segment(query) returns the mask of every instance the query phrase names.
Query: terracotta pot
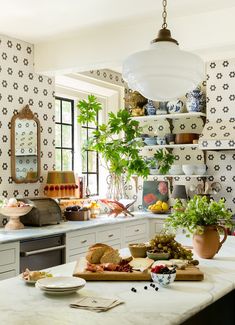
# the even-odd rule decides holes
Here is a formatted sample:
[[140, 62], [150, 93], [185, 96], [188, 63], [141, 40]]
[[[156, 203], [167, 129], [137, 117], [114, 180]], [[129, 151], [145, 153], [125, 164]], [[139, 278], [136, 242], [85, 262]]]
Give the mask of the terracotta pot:
[[[227, 238], [227, 232], [225, 228], [222, 226], [217, 225], [213, 226], [206, 226], [204, 229], [204, 233], [199, 235], [200, 234], [194, 234], [193, 239], [193, 246], [195, 251], [199, 257], [209, 259], [213, 258], [216, 253], [218, 253], [219, 250]], [[218, 229], [220, 229], [224, 232], [224, 236], [221, 242], [219, 234]]]

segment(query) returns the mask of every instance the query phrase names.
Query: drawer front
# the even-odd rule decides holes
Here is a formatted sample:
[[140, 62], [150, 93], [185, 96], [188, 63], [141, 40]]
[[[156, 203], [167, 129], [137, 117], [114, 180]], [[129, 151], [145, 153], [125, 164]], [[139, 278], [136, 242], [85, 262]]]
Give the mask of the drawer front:
[[3, 280], [8, 279], [12, 277], [14, 277], [18, 274], [16, 274], [16, 270], [10, 270], [12, 271], [3, 272], [5, 273], [0, 273], [0, 280]]
[[163, 228], [163, 223], [155, 223], [155, 233], [157, 233], [157, 234], [161, 232]]
[[131, 225], [126, 227], [126, 237], [129, 237], [142, 235], [146, 234], [147, 230], [147, 224], [145, 223], [139, 223], [141, 224]]
[[71, 250], [83, 247], [86, 247], [92, 245], [96, 242], [96, 234], [94, 233], [88, 233], [90, 234], [85, 234], [79, 235], [79, 233], [76, 237], [68, 238], [68, 249]]
[[16, 263], [16, 257], [17, 251], [16, 253], [16, 248], [11, 245], [5, 244], [7, 245], [1, 245], [0, 248], [0, 266], [2, 266]]
[[102, 231], [98, 232], [98, 234], [97, 236], [98, 242], [102, 242], [103, 243], [119, 239], [121, 238], [121, 229], [119, 228], [112, 228], [114, 229], [109, 229]]
[[127, 239], [125, 243], [125, 247], [128, 247], [129, 244], [138, 243], [145, 243], [146, 241], [146, 237], [137, 237], [139, 238], [132, 239], [128, 238], [130, 239]]

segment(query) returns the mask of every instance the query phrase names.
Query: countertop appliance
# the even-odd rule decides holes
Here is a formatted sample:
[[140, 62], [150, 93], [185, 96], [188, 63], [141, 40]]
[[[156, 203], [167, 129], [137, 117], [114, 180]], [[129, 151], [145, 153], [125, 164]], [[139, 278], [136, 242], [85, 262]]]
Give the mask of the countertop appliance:
[[39, 270], [63, 264], [65, 263], [65, 239], [64, 234], [55, 235], [22, 241], [20, 243], [20, 272], [23, 272], [27, 267], [31, 270]]
[[45, 225], [58, 224], [61, 222], [62, 218], [62, 213], [59, 205], [54, 199], [48, 198], [32, 198], [28, 199], [24, 198], [26, 199], [21, 199], [21, 201], [34, 205], [33, 209], [26, 215], [20, 218], [22, 223], [27, 226], [41, 226]]

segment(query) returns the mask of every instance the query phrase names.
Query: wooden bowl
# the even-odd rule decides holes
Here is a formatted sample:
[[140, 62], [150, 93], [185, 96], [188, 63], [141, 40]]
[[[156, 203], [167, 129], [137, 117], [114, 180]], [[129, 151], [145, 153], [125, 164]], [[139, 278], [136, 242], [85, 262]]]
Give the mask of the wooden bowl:
[[90, 210], [86, 210], [88, 211], [64, 211], [64, 216], [65, 216], [67, 220], [72, 221], [85, 221], [90, 219]]
[[176, 134], [175, 139], [175, 143], [178, 144], [192, 144], [193, 142], [193, 140], [197, 140], [199, 138], [199, 134], [193, 133], [183, 133], [179, 134]]
[[134, 243], [132, 244], [127, 245], [129, 246], [130, 254], [131, 252], [132, 257], [137, 258], [139, 257], [143, 258], [147, 256], [147, 250], [151, 247], [143, 243]]

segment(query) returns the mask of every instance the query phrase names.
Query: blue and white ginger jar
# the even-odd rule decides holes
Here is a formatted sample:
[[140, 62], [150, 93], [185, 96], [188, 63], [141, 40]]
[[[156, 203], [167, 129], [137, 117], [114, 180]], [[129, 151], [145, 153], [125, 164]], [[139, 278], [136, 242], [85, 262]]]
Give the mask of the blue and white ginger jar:
[[186, 104], [188, 112], [203, 112], [205, 104], [205, 96], [203, 92], [201, 91], [200, 87], [198, 87], [192, 91], [191, 91], [186, 94]]
[[148, 100], [148, 102], [145, 107], [147, 112], [147, 115], [156, 115], [156, 107], [154, 105], [152, 100]]

